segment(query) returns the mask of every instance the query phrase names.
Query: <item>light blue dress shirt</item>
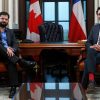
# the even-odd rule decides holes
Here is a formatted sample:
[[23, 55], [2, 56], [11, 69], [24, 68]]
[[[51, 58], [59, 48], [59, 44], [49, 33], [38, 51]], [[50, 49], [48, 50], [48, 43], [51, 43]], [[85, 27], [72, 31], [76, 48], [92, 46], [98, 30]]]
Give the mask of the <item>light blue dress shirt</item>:
[[5, 32], [1, 32], [1, 36], [2, 42], [4, 47], [7, 48], [8, 47], [7, 40], [6, 32], [4, 31]]

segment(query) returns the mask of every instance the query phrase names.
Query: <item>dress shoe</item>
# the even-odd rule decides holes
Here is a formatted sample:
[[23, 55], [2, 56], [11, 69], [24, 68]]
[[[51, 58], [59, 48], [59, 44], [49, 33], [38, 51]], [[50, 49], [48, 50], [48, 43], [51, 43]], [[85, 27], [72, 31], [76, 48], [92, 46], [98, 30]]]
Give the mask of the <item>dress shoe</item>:
[[90, 93], [95, 91], [95, 81], [89, 81], [89, 84], [87, 88], [87, 93]]
[[19, 62], [19, 65], [21, 65], [21, 67], [25, 69], [32, 68], [36, 65], [36, 62], [34, 61], [27, 61], [23, 59], [22, 58]]
[[15, 96], [16, 91], [16, 87], [11, 87], [10, 91], [9, 98], [13, 98], [14, 94]]

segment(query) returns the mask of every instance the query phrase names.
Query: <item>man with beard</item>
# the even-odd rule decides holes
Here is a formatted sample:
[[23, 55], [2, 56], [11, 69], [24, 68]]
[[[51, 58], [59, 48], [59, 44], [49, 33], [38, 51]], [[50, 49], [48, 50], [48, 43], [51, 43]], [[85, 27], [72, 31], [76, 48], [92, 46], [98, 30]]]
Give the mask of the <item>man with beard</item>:
[[21, 67], [26, 69], [27, 68], [32, 68], [34, 67], [36, 63], [33, 61], [27, 61], [21, 58], [20, 58], [16, 55], [18, 52], [18, 47], [16, 41], [15, 34], [14, 36], [13, 30], [10, 29], [6, 27], [8, 25], [9, 19], [9, 14], [6, 12], [0, 12], [0, 58], [1, 58], [0, 60], [3, 60], [6, 65], [7, 63], [7, 68], [9, 76], [9, 77], [11, 88], [9, 96], [11, 98], [13, 97], [16, 91], [16, 85], [18, 85], [18, 73], [16, 67], [16, 63], [20, 63], [19, 64]]
[[[84, 88], [87, 88], [87, 92], [92, 91], [96, 90], [95, 89], [95, 78], [96, 64], [100, 64], [100, 23], [96, 24], [92, 27], [92, 28], [87, 40], [86, 44], [87, 56], [85, 62], [85, 68], [82, 80], [82, 84]], [[99, 22], [100, 20], [100, 7], [98, 7], [96, 12], [98, 20]]]

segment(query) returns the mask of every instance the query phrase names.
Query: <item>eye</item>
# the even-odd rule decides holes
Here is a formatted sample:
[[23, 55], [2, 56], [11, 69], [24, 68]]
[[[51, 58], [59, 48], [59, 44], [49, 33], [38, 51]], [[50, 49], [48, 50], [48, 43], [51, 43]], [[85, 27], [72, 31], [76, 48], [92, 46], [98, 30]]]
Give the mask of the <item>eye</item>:
[[9, 20], [6, 18], [0, 18], [1, 19], [7, 21]]
[[97, 14], [100, 16], [100, 13]]

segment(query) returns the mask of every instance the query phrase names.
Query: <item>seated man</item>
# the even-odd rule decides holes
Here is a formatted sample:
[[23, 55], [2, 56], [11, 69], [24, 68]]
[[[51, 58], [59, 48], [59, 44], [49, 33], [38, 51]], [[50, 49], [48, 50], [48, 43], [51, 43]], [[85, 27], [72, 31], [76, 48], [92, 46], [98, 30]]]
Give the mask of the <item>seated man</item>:
[[16, 91], [16, 86], [18, 83], [18, 73], [16, 67], [16, 63], [20, 63], [19, 64], [21, 67], [26, 69], [27, 68], [32, 68], [34, 67], [36, 63], [32, 61], [26, 61], [23, 59], [18, 57], [16, 54], [18, 50], [18, 47], [16, 41], [15, 36], [13, 32], [13, 31], [8, 28], [5, 27], [8, 25], [9, 19], [9, 14], [6, 12], [0, 12], [0, 57], [5, 63], [6, 65], [7, 63], [7, 68], [9, 76], [10, 81], [11, 89], [9, 97], [12, 98], [14, 95]]
[[[87, 57], [85, 61], [85, 69], [83, 75], [82, 82], [83, 88], [87, 88], [87, 90], [94, 90], [95, 86], [95, 75], [94, 77], [96, 69], [96, 64], [100, 64], [100, 24], [97, 24], [93, 26], [88, 38], [86, 43]], [[100, 8], [99, 6], [96, 12], [99, 22], [100, 20]]]

